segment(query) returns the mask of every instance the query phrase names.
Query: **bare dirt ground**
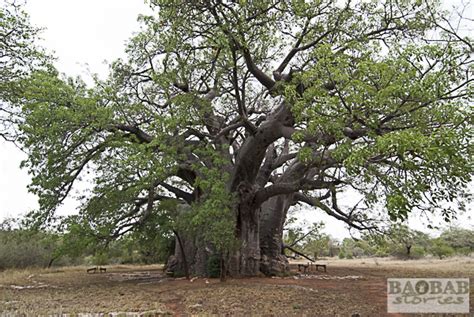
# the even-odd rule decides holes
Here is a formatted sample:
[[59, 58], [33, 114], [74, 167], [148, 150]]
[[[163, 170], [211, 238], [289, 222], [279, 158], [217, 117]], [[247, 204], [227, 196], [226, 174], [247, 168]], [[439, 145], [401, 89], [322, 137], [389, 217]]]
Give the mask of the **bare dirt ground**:
[[[327, 272], [313, 272], [285, 277], [228, 279], [224, 284], [215, 279], [198, 278], [191, 280], [169, 278], [164, 275], [160, 266], [109, 266], [106, 273], [87, 274], [85, 266], [47, 270], [9, 270], [0, 272], [0, 316], [60, 315], [83, 316], [163, 316], [211, 315], [312, 316], [351, 316], [356, 313], [362, 316], [391, 316], [386, 313], [386, 277], [469, 277], [471, 281], [471, 312], [474, 312], [474, 258], [439, 260], [398, 261], [371, 258], [352, 260], [321, 260], [321, 264], [327, 264]], [[292, 268], [296, 274], [298, 262], [294, 262]]]

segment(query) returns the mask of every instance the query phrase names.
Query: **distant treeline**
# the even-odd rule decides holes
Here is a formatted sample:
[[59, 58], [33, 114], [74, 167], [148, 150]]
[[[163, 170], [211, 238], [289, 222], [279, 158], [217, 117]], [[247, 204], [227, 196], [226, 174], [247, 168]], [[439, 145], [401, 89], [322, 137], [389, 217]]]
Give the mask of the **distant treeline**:
[[168, 257], [174, 250], [174, 240], [172, 236], [160, 235], [149, 235], [145, 237], [141, 234], [131, 233], [114, 240], [106, 240], [84, 233], [81, 228], [69, 227], [69, 231], [63, 234], [52, 231], [36, 230], [24, 228], [11, 221], [4, 221], [0, 226], [0, 270], [11, 268], [42, 267], [77, 265], [133, 264], [141, 264], [164, 263]]
[[[173, 252], [175, 246], [173, 235], [157, 231], [139, 232], [127, 234], [115, 240], [105, 240], [84, 232], [84, 227], [72, 225], [68, 227], [67, 233], [59, 233], [52, 231], [34, 230], [23, 227], [16, 222], [9, 220], [0, 224], [0, 270], [10, 268], [43, 267], [75, 265], [138, 264], [165, 263], [167, 259]], [[422, 232], [411, 229], [403, 225], [394, 225], [383, 234], [371, 233], [363, 234], [360, 239], [349, 238], [339, 241], [322, 232], [323, 224], [318, 223], [305, 230], [301, 228], [294, 228], [285, 231], [284, 240], [285, 245], [311, 258], [332, 257], [346, 258], [371, 257], [394, 257], [408, 259], [418, 259], [427, 256], [442, 258], [456, 255], [469, 256], [474, 254], [474, 230], [452, 227], [443, 231], [438, 237], [432, 237]], [[295, 254], [287, 249], [286, 252], [289, 257]]]
[[341, 242], [322, 232], [323, 224], [315, 224], [308, 230], [303, 230], [299, 228], [288, 230], [285, 235], [285, 244], [312, 258], [328, 257], [332, 257], [336, 256], [349, 259], [360, 257], [386, 257], [391, 256], [404, 259], [416, 259], [431, 256], [443, 258], [455, 255], [468, 256], [474, 253], [474, 230], [452, 227], [445, 230], [437, 237], [433, 237], [425, 233], [411, 229], [404, 225], [394, 225], [388, 230], [383, 233], [367, 233], [362, 235], [360, 239], [346, 238]]

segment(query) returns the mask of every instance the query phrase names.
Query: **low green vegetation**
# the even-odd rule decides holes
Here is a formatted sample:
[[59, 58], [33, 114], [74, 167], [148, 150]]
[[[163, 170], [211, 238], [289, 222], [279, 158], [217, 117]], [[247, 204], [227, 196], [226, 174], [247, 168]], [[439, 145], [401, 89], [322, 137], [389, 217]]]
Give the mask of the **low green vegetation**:
[[[470, 256], [474, 251], [474, 231], [457, 227], [449, 227], [435, 237], [399, 224], [394, 224], [383, 234], [372, 233], [362, 235], [360, 239], [352, 238], [346, 238], [342, 241], [338, 241], [329, 235], [322, 232], [324, 225], [320, 223], [316, 223], [306, 230], [300, 227], [287, 230], [284, 237], [285, 244], [313, 259], [317, 259], [321, 257], [332, 257], [336, 256], [342, 259], [348, 259], [364, 257], [386, 257], [390, 256], [402, 259], [417, 259], [429, 256], [444, 258], [457, 255], [462, 256]], [[290, 255], [291, 251], [286, 253]]]
[[145, 239], [141, 234], [131, 232], [115, 240], [108, 242], [86, 233], [83, 228], [73, 227], [61, 234], [51, 231], [35, 230], [9, 220], [0, 224], [0, 270], [10, 268], [44, 267], [74, 265], [138, 264], [164, 263], [168, 257], [174, 250], [174, 237], [170, 235], [157, 234], [153, 236], [147, 235]]
[[[164, 263], [173, 252], [175, 247], [175, 239], [172, 232], [164, 232], [157, 229], [153, 235], [150, 227], [146, 236], [138, 232], [130, 232], [115, 240], [106, 241], [87, 231], [87, 226], [68, 226], [64, 233], [32, 229], [17, 221], [9, 219], [0, 224], [0, 270], [10, 268], [44, 267], [74, 265], [140, 264]], [[471, 256], [474, 252], [474, 230], [455, 227], [447, 228], [437, 236], [431, 236], [403, 225], [394, 225], [384, 234], [364, 234], [359, 239], [349, 238], [339, 241], [323, 232], [324, 224], [316, 223], [308, 228], [294, 227], [285, 231], [284, 244], [313, 259], [328, 257], [337, 257], [341, 259], [348, 259], [366, 257], [394, 257], [402, 259], [418, 259], [429, 256], [441, 259], [453, 256]], [[220, 258], [216, 256], [208, 259], [207, 265], [210, 277], [218, 277], [220, 273]], [[293, 253], [286, 249], [287, 255], [291, 257]]]

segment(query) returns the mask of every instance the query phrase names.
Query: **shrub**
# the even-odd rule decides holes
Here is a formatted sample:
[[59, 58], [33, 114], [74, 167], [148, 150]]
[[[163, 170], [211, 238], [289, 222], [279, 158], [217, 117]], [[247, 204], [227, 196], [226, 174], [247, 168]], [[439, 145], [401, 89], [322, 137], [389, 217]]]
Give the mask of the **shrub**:
[[56, 242], [52, 235], [45, 233], [14, 229], [16, 230], [8, 230], [0, 231], [0, 268], [15, 268], [38, 267], [46, 267], [54, 257], [54, 251], [56, 247]]
[[344, 250], [341, 249], [338, 256], [340, 260], [341, 259], [344, 259], [346, 256]]
[[463, 247], [461, 248], [457, 248], [455, 249], [456, 253], [462, 255], [467, 256], [471, 256], [469, 255], [473, 252], [472, 251], [470, 247]]
[[387, 251], [388, 250], [382, 249], [378, 250], [377, 250], [374, 255], [376, 257], [387, 257], [389, 255]]
[[220, 277], [220, 257], [217, 255], [212, 255], [208, 258], [207, 263], [207, 269], [208, 277], [215, 278]]
[[109, 263], [109, 261], [108, 254], [105, 252], [99, 252], [93, 257], [92, 262], [92, 264], [99, 266], [105, 265]]
[[455, 253], [455, 250], [450, 246], [443, 240], [439, 238], [433, 240], [433, 243], [430, 249], [431, 254], [439, 257], [440, 259], [451, 256]]
[[417, 246], [413, 246], [411, 250], [411, 255], [410, 253], [411, 258], [415, 259], [419, 259], [424, 257], [425, 255], [425, 249], [423, 247]]

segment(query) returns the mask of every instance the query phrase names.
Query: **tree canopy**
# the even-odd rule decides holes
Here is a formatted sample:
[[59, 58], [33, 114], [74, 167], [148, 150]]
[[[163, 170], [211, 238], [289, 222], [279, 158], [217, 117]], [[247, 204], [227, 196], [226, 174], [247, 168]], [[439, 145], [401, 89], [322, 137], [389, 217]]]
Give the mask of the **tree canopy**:
[[8, 100], [15, 98], [18, 80], [25, 77], [33, 71], [45, 65], [50, 59], [41, 48], [37, 46], [35, 42], [38, 38], [39, 29], [30, 25], [28, 15], [23, 11], [22, 6], [13, 1], [6, 1], [4, 5], [0, 8], [0, 137], [9, 141], [15, 141], [15, 133], [19, 119], [17, 115], [17, 110], [7, 105]]
[[[289, 206], [301, 203], [318, 209], [359, 229], [377, 228], [380, 219], [404, 220], [410, 212], [442, 212], [447, 221], [455, 215], [455, 209], [464, 204], [472, 172], [472, 40], [459, 34], [438, 1], [302, 1], [201, 1], [151, 0], [155, 15], [140, 17], [143, 29], [128, 42], [128, 59], [112, 63], [110, 77], [90, 88], [78, 79], [65, 79], [52, 69], [38, 70], [18, 84], [17, 95], [9, 105], [14, 109], [21, 109], [20, 142], [29, 155], [24, 164], [34, 178], [29, 189], [40, 197], [40, 208], [36, 219], [47, 220], [81, 178], [90, 182], [90, 189], [82, 198], [81, 214], [102, 236], [117, 236], [139, 228], [167, 205], [175, 216], [174, 223], [199, 229], [204, 240], [223, 250], [233, 244], [231, 236], [243, 243], [239, 253], [259, 262], [260, 256], [258, 237], [264, 231], [265, 219], [280, 215], [277, 228], [282, 227]], [[350, 189], [360, 194], [361, 202], [351, 208], [343, 208], [343, 192]]]

